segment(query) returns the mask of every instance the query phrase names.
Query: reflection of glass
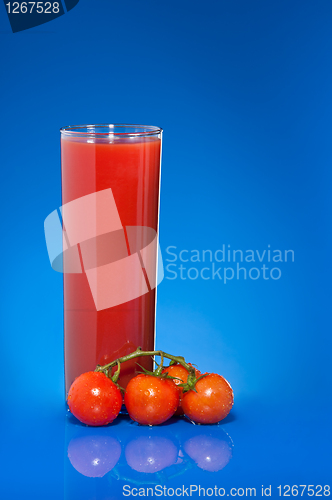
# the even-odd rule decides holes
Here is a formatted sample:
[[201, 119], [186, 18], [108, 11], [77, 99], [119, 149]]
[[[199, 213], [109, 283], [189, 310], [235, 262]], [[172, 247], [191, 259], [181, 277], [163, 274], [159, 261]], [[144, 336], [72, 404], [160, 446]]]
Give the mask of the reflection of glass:
[[138, 488], [142, 486], [154, 488], [158, 485], [167, 484], [168, 488], [178, 484], [197, 484], [200, 475], [222, 473], [232, 457], [233, 445], [231, 438], [219, 425], [206, 427], [194, 425], [186, 421], [169, 421], [168, 425], [147, 428], [130, 422], [129, 416], [122, 415], [114, 425], [103, 428], [91, 428], [81, 425], [71, 416], [67, 420], [66, 428], [67, 454], [65, 461], [65, 500], [111, 500], [118, 500], [123, 497], [123, 489], [125, 485]]
[[[159, 194], [160, 159], [161, 151], [161, 128], [137, 125], [88, 125], [61, 129], [62, 198], [64, 297], [65, 363], [66, 392], [77, 375], [94, 369], [97, 364], [103, 365], [134, 350], [139, 346], [146, 350], [154, 350], [156, 265]], [[133, 360], [124, 364], [121, 370], [120, 383], [124, 388], [135, 371], [137, 362]], [[140, 363], [147, 369], [152, 370], [152, 360], [146, 357]]]

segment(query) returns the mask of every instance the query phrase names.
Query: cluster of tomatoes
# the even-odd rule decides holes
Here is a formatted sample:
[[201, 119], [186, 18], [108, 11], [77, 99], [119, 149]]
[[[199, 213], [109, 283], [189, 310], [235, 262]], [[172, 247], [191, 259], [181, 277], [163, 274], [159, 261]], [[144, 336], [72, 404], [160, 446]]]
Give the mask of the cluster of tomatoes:
[[212, 373], [206, 373], [202, 375], [196, 368], [194, 379], [190, 381], [190, 385], [186, 386], [190, 375], [188, 370], [180, 364], [173, 364], [163, 369], [158, 375], [143, 373], [136, 376], [130, 380], [125, 391], [124, 398], [118, 385], [109, 378], [105, 373], [98, 371], [85, 373], [76, 378], [71, 387], [68, 394], [68, 403], [70, 411], [83, 423], [93, 426], [100, 426], [109, 424], [117, 417], [124, 402], [129, 415], [133, 420], [143, 425], [157, 425], [166, 421], [174, 415], [185, 415], [195, 423], [204, 424], [211, 424], [219, 422], [227, 416], [233, 405], [233, 392], [231, 386], [222, 376]]

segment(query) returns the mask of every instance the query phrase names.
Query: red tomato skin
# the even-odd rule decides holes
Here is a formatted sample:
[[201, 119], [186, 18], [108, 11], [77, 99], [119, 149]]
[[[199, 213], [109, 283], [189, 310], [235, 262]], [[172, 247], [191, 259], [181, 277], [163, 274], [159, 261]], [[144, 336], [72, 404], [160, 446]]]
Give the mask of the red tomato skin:
[[120, 389], [104, 374], [100, 372], [94, 372], [90, 371], [83, 374], [77, 377], [70, 388], [67, 399], [69, 408], [75, 417], [83, 423], [92, 426], [102, 426], [111, 423], [119, 414], [122, 404], [123, 399]]
[[196, 423], [205, 424], [213, 424], [218, 422], [225, 418], [229, 413], [233, 405], [234, 399], [232, 388], [225, 378], [217, 374], [208, 374], [196, 383], [196, 392], [191, 390], [183, 394], [182, 403], [182, 407], [184, 412], [187, 417]]
[[179, 403], [179, 390], [173, 382], [169, 379], [163, 379], [155, 376], [143, 374], [139, 374], [131, 380], [127, 386], [124, 399], [127, 410], [131, 419], [143, 425], [158, 425], [164, 422], [174, 415]]
[[[169, 373], [167, 374], [173, 377], [177, 377], [178, 378], [172, 381], [177, 385], [181, 383], [186, 383], [188, 378], [188, 371], [183, 366], [179, 364], [175, 364], [170, 366], [163, 369], [162, 373]], [[182, 399], [183, 389], [179, 387], [180, 393], [180, 399], [178, 407], [175, 413], [175, 415], [183, 415], [184, 413], [183, 409], [182, 408]], [[195, 374], [197, 378], [201, 375], [201, 372], [197, 369], [195, 367]]]

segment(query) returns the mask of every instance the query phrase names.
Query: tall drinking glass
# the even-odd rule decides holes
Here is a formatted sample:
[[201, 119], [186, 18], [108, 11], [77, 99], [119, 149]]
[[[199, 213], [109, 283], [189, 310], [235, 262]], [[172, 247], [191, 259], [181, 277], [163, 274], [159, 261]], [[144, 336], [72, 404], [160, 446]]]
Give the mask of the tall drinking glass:
[[[162, 131], [159, 127], [136, 125], [86, 125], [63, 127], [61, 133], [62, 207], [64, 294], [64, 333], [66, 393], [77, 376], [129, 353], [140, 346], [145, 350], [154, 350], [158, 243], [157, 239]], [[121, 365], [120, 385], [125, 387], [138, 369], [135, 359]], [[139, 363], [147, 369], [152, 370], [152, 361], [145, 357], [139, 359]]]

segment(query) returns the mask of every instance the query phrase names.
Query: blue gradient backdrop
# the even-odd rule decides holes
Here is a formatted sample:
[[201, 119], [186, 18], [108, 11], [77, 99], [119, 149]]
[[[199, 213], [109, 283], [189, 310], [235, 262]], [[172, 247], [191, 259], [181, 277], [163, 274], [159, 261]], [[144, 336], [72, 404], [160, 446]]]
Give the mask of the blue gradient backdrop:
[[48, 24], [12, 35], [4, 6], [0, 11], [1, 65], [1, 118], [2, 216], [1, 361], [2, 383], [1, 412], [4, 447], [2, 471], [6, 471], [1, 486], [5, 498], [67, 498], [63, 472], [64, 421], [63, 396], [62, 277], [51, 270], [44, 241], [43, 220], [61, 203], [60, 184], [59, 128], [66, 124], [122, 122], [160, 125], [164, 130], [161, 199], [160, 236], [164, 260], [169, 244], [180, 249], [217, 250], [228, 244], [234, 249], [294, 249], [295, 261], [281, 264], [281, 280], [233, 280], [226, 284], [217, 280], [165, 279], [158, 289], [157, 346], [184, 354], [203, 369], [223, 373], [233, 385], [236, 401], [232, 419], [223, 426], [234, 440], [234, 457], [217, 481], [236, 485], [331, 484], [331, 258], [331, 228], [332, 4], [328, 1], [265, 1], [253, 0], [180, 2], [81, 0], [73, 10]]

